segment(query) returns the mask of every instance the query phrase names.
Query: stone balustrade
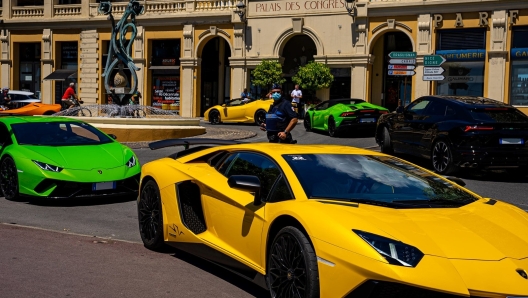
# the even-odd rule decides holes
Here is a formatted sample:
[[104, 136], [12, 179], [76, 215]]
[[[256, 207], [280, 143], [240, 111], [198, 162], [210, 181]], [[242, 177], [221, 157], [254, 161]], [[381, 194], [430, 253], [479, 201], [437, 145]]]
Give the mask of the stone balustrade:
[[232, 10], [236, 8], [236, 3], [234, 0], [230, 0], [222, 1], [224, 0], [220, 1], [196, 1], [195, 4], [195, 10], [200, 11], [209, 11], [228, 10]]
[[44, 7], [42, 6], [13, 6], [12, 9], [12, 17], [13, 19], [26, 18], [40, 18], [44, 16]]
[[71, 5], [54, 5], [54, 16], [59, 17], [64, 17], [77, 16], [81, 15], [81, 5], [79, 4], [73, 5], [69, 4]]

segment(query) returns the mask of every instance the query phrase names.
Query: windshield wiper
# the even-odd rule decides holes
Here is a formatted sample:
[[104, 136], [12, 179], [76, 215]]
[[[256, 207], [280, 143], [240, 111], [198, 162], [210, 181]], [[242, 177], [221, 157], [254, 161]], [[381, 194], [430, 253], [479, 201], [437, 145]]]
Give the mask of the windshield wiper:
[[409, 203], [419, 205], [431, 205], [429, 204], [438, 205], [449, 205], [462, 206], [470, 203], [474, 201], [466, 199], [464, 200], [453, 200], [441, 198], [434, 198], [436, 199], [422, 200], [396, 200], [391, 202], [398, 203]]
[[[406, 202], [385, 201], [381, 201], [369, 199], [353, 198], [325, 198], [317, 197], [318, 200], [340, 201], [341, 201], [357, 203], [387, 207], [406, 207], [413, 206], [413, 205], [405, 203]], [[313, 198], [315, 197], [310, 197]]]

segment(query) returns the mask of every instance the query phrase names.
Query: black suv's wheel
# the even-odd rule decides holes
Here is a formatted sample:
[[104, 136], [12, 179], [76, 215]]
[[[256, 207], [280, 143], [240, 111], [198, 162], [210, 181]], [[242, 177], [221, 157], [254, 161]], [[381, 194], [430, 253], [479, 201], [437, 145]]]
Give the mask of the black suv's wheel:
[[440, 140], [435, 143], [431, 152], [431, 160], [434, 171], [438, 173], [443, 175], [450, 174], [456, 171], [457, 167], [454, 165], [452, 151], [448, 143], [444, 140]]
[[220, 123], [220, 114], [218, 110], [211, 110], [209, 114], [209, 122], [214, 125]]
[[305, 130], [307, 131], [311, 131], [312, 130], [310, 116], [307, 112], [306, 114], [303, 122]]
[[333, 117], [329, 117], [328, 122], [328, 130], [329, 136], [334, 137], [338, 137], [338, 134], [334, 118]]
[[310, 242], [307, 238], [299, 229], [290, 226], [282, 228], [274, 239], [269, 252], [267, 266], [267, 282], [271, 297], [305, 297], [310, 298], [315, 297], [319, 297], [319, 280], [317, 258], [313, 248]]
[[387, 127], [383, 128], [382, 133], [380, 140], [380, 149], [382, 153], [389, 154], [393, 154], [393, 149], [389, 132], [387, 128], [385, 128]]
[[259, 126], [264, 123], [265, 123], [266, 115], [266, 111], [262, 110], [258, 110], [255, 114], [254, 119], [255, 120], [255, 124]]
[[145, 247], [152, 250], [158, 250], [164, 246], [163, 225], [162, 207], [159, 189], [155, 181], [151, 180], [146, 182], [141, 191], [140, 195], [140, 199], [138, 203], [138, 218], [140, 235]]
[[0, 188], [6, 200], [16, 200], [19, 195], [19, 189], [18, 172], [14, 160], [8, 156], [3, 159], [0, 165]]

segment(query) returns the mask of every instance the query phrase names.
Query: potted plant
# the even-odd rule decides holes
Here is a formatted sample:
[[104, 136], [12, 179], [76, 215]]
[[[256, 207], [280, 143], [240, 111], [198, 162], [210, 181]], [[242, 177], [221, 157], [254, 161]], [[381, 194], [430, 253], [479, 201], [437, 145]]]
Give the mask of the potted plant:
[[[299, 68], [299, 71], [292, 77], [292, 81], [300, 86], [304, 90], [311, 94], [315, 95], [317, 90], [328, 88], [330, 87], [335, 77], [331, 73], [330, 68], [326, 65], [322, 63], [311, 61], [311, 62]], [[305, 102], [305, 110], [315, 105], [320, 102], [314, 95], [314, 99]]]
[[281, 84], [285, 82], [282, 71], [282, 66], [279, 61], [275, 60], [262, 60], [256, 67], [252, 72], [253, 79], [252, 80], [252, 84], [259, 87], [268, 88], [274, 83]]

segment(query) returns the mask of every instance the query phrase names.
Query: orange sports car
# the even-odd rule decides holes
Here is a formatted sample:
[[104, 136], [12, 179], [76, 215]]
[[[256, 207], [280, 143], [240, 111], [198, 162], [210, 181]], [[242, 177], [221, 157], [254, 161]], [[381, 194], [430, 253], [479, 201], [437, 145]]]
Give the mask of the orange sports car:
[[[31, 101], [27, 99], [28, 103], [18, 108], [8, 109], [4, 109], [0, 110], [0, 115], [31, 115], [29, 116], [36, 115], [51, 115], [55, 113], [60, 112], [61, 108], [61, 104], [46, 104], [39, 102], [28, 102]], [[21, 104], [27, 100], [17, 101], [17, 104]]]

